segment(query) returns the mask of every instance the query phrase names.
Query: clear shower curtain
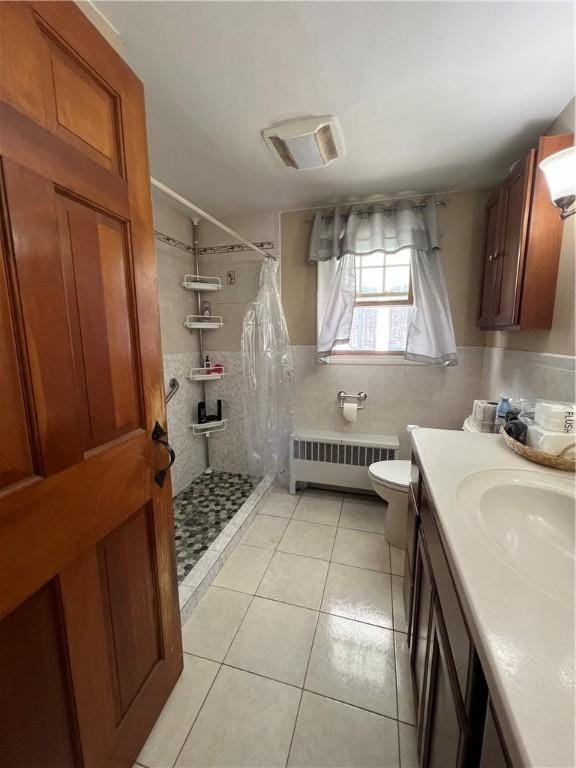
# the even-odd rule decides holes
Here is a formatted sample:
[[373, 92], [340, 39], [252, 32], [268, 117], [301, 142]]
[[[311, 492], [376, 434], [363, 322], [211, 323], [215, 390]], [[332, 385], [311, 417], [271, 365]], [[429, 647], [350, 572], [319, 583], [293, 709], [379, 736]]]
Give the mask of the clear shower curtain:
[[244, 387], [245, 425], [249, 471], [257, 476], [276, 475], [285, 485], [287, 481], [289, 437], [293, 422], [294, 363], [286, 322], [277, 283], [278, 262], [267, 258], [261, 268], [259, 289], [256, 299], [248, 305], [244, 318], [241, 342]]

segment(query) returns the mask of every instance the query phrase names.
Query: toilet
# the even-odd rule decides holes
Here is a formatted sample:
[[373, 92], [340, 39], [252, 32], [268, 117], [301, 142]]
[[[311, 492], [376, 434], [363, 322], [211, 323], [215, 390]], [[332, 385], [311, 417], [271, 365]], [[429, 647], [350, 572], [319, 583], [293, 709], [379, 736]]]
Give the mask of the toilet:
[[369, 466], [368, 471], [371, 483], [374, 490], [388, 505], [385, 524], [385, 535], [390, 544], [403, 550], [406, 544], [406, 533], [408, 494], [410, 478], [411, 462], [407, 460], [393, 460], [374, 463]]

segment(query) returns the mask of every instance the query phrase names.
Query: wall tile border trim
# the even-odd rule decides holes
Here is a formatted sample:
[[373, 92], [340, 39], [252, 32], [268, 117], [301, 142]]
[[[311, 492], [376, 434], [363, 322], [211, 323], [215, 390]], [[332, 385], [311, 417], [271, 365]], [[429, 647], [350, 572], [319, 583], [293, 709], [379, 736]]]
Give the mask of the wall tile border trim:
[[[205, 247], [199, 247], [198, 251], [199, 255], [206, 255], [221, 254], [239, 252], [248, 252], [252, 250], [248, 245], [240, 244], [224, 244], [224, 245]], [[159, 231], [155, 229], [154, 234], [154, 238], [159, 241], [194, 255], [194, 247], [186, 243]], [[274, 251], [275, 247], [274, 241], [263, 241], [254, 243], [255, 246], [264, 250]]]
[[[206, 247], [199, 247], [199, 255], [206, 255], [221, 254], [237, 252], [248, 252], [252, 250], [248, 245], [240, 244], [225, 244], [225, 245]], [[259, 242], [254, 242], [253, 245], [264, 250], [272, 251], [275, 249], [275, 245], [274, 241], [263, 241]]]
[[154, 233], [154, 238], [159, 241], [184, 251], [190, 254], [194, 255], [194, 247], [184, 242], [174, 238], [159, 231], [155, 230]]

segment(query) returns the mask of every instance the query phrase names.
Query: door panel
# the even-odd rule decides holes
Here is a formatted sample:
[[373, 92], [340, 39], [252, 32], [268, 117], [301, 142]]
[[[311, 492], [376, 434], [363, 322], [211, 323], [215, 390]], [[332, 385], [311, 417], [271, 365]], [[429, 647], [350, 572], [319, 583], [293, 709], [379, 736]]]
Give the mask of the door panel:
[[483, 274], [481, 298], [478, 323], [480, 328], [490, 327], [493, 321], [496, 298], [496, 277], [497, 261], [500, 249], [499, 234], [500, 194], [498, 190], [491, 196], [486, 205], [486, 218], [483, 263]]
[[77, 387], [82, 394], [82, 428], [84, 450], [91, 449], [134, 429], [141, 424], [140, 383], [134, 344], [134, 313], [129, 255], [126, 247], [127, 235], [123, 224], [86, 206], [59, 195], [60, 227], [69, 318], [74, 346], [74, 363]]
[[40, 33], [31, 7], [19, 7], [19, 3], [4, 2], [2, 10], [2, 24], [0, 24], [0, 99], [43, 126], [49, 127], [51, 111], [48, 98], [51, 91], [51, 73], [48, 65], [48, 48]]
[[81, 460], [83, 456], [79, 426], [79, 411], [74, 381], [64, 374], [72, 369], [72, 352], [61, 263], [56, 200], [53, 182], [5, 159], [2, 164], [5, 187], [6, 215], [10, 228], [7, 236], [10, 240], [18, 287], [25, 337], [25, 348], [20, 351], [30, 369], [34, 402], [34, 416], [39, 437], [41, 474], [45, 476], [55, 473]]
[[449, 648], [445, 642], [446, 638], [440, 627], [441, 618], [437, 611], [437, 603], [434, 609], [430, 640], [429, 682], [428, 705], [425, 732], [424, 764], [429, 768], [461, 768], [463, 761], [466, 732], [462, 722], [462, 705], [457, 695], [450, 663]]
[[[10, 650], [21, 645], [28, 655], [33, 639], [44, 644], [39, 653], [47, 690], [34, 691], [25, 672], [8, 678], [13, 690], [7, 704], [9, 729], [0, 730], [0, 754], [16, 754], [9, 765], [131, 767], [183, 667], [175, 566], [170, 479], [160, 489], [153, 476], [166, 461], [164, 450], [150, 439], [155, 422], [166, 423], [142, 85], [73, 3], [0, 3], [0, 29], [13, 58], [2, 59], [0, 70], [0, 145], [3, 261], [1, 265], [0, 318], [2, 329], [0, 375], [9, 395], [6, 424], [15, 439], [2, 452], [0, 503], [0, 634]], [[41, 713], [45, 740], [29, 733], [37, 723], [21, 702]]]
[[479, 764], [479, 768], [512, 768], [503, 739], [495, 719], [490, 701], [486, 711], [486, 717], [485, 726], [482, 743], [481, 756]]
[[433, 600], [426, 679], [426, 703], [423, 726], [421, 764], [427, 768], [465, 768], [470, 765], [477, 765], [477, 758], [469, 750], [470, 727], [458, 687], [456, 673], [439, 601], [436, 595]]
[[58, 131], [58, 135], [73, 143], [87, 153], [97, 162], [112, 170], [119, 170], [119, 137], [116, 102], [115, 95], [107, 90], [89, 71], [53, 42], [51, 46], [51, 58], [57, 123], [65, 131]]
[[4, 248], [0, 237], [0, 360], [4, 361], [0, 368], [0, 419], [3, 435], [0, 445], [0, 489], [32, 475], [33, 471], [32, 451], [25, 405], [24, 389], [15, 339], [15, 327], [8, 290], [8, 283]]
[[154, 573], [154, 542], [149, 519], [149, 509], [143, 508], [117, 529], [98, 547], [100, 571], [108, 631], [109, 654], [114, 660], [112, 667], [115, 692], [116, 720], [120, 721], [161, 656], [160, 638], [157, 630], [159, 621]]
[[[71, 723], [73, 719], [72, 692], [68, 676], [57, 586], [54, 582], [49, 582], [8, 616], [0, 625], [0, 639], [2, 650], [0, 657], [0, 695], [2, 702], [2, 715], [0, 722], [1, 765], [11, 768], [33, 768], [44, 765], [64, 767], [76, 764], [77, 748]], [[43, 754], [51, 756], [49, 763], [38, 759]]]
[[494, 326], [503, 326], [517, 325], [519, 313], [519, 298], [521, 290], [521, 278], [529, 216], [530, 200], [535, 153], [532, 149], [527, 157], [509, 176], [502, 188], [501, 222], [500, 226], [502, 241], [497, 263], [496, 298], [494, 313]]
[[422, 755], [425, 724], [427, 664], [433, 594], [433, 583], [422, 536], [418, 531], [415, 551], [414, 572], [414, 582], [411, 625], [410, 632], [411, 652], [410, 659], [416, 696], [418, 754]]

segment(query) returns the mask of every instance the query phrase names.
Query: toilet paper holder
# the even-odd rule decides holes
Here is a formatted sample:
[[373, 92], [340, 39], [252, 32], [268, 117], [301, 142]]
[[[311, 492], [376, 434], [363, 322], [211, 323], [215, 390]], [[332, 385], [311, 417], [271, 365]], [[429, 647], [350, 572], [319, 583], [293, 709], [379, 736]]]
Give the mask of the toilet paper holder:
[[359, 404], [367, 399], [367, 394], [362, 391], [357, 394], [348, 394], [342, 390], [337, 393], [337, 399], [338, 407], [343, 408], [346, 401], [355, 400], [358, 404], [358, 410], [364, 409], [364, 406]]

